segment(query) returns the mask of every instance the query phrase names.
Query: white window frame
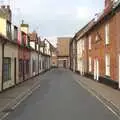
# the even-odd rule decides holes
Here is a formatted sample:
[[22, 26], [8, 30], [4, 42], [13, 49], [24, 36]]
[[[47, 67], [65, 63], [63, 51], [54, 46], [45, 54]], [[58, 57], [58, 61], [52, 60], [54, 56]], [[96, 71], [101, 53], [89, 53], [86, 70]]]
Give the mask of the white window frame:
[[98, 35], [96, 35], [95, 40], [98, 41], [99, 39]]
[[89, 72], [92, 72], [92, 59], [93, 58], [89, 57]]
[[105, 74], [106, 76], [110, 76], [110, 55], [108, 54], [106, 54], [105, 59]]
[[107, 46], [110, 42], [110, 35], [109, 37], [110, 33], [109, 35], [110, 31], [109, 32], [110, 28], [108, 22], [105, 26], [105, 43]]
[[85, 50], [85, 42], [83, 38], [82, 43], [82, 49]]
[[92, 47], [91, 46], [92, 39], [90, 35], [89, 38], [89, 49], [90, 51]]

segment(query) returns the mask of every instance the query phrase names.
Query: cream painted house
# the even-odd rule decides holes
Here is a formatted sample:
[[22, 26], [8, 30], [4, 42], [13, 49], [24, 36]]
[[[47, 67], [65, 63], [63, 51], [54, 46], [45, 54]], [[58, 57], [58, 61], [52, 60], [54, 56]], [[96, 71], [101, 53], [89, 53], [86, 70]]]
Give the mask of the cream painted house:
[[[0, 85], [0, 90], [8, 88], [13, 86], [19, 81], [18, 78], [18, 48], [17, 43], [13, 43], [13, 42], [12, 38], [16, 38], [12, 36], [11, 27], [11, 23], [7, 20], [4, 18], [0, 17], [0, 33], [3, 37], [4, 35], [5, 42], [4, 47], [1, 51], [3, 50], [4, 54], [3, 59], [4, 59], [3, 68], [4, 69], [0, 68], [1, 69], [0, 71], [5, 71], [3, 73], [3, 78], [2, 80], [2, 75], [0, 75], [0, 79], [4, 82], [0, 82], [4, 84]], [[1, 60], [0, 58], [0, 61], [2, 61], [2, 56], [0, 56]], [[14, 33], [13, 35], [15, 35]], [[0, 72], [1, 73], [3, 72]]]
[[6, 25], [7, 21], [7, 20], [1, 17], [0, 18], [0, 33], [5, 36], [7, 36], [6, 28], [7, 24]]
[[11, 22], [10, 22], [4, 18], [0, 17], [0, 34], [1, 34], [9, 39], [12, 39], [11, 30]]
[[84, 53], [83, 53], [85, 48], [84, 47], [84, 41], [85, 40], [81, 39], [77, 41], [77, 71], [79, 71], [81, 75], [84, 75], [85, 70], [84, 66], [85, 68], [84, 60], [84, 56], [83, 58]]
[[38, 74], [38, 56], [37, 52], [33, 50], [32, 52], [31, 50], [31, 59], [30, 60], [31, 68], [30, 72], [31, 70], [30, 74], [31, 72], [31, 77], [32, 77]]
[[[18, 46], [13, 44], [9, 42], [8, 41], [5, 45], [4, 50], [4, 74], [3, 85], [3, 89], [5, 89], [11, 87], [15, 85], [15, 83], [18, 83], [19, 81], [18, 75], [19, 77], [18, 72]], [[6, 67], [10, 67], [8, 69], [10, 70], [5, 70], [8, 68]]]

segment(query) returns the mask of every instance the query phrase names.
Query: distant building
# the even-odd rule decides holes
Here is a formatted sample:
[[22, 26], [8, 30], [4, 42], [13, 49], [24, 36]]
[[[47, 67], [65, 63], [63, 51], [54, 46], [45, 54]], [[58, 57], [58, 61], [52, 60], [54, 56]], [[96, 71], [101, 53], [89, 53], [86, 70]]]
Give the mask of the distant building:
[[2, 5], [0, 8], [0, 17], [2, 17], [10, 22], [12, 21], [12, 13], [9, 5], [5, 6], [6, 5]]
[[57, 52], [56, 48], [53, 48], [52, 55], [52, 67], [57, 67]]
[[69, 67], [70, 63], [69, 60], [70, 62], [69, 57], [69, 46], [71, 38], [72, 37], [59, 37], [57, 40], [57, 61], [58, 67], [70, 68]]
[[51, 65], [51, 45], [48, 40], [45, 40], [41, 42], [41, 40], [39, 36], [35, 31], [31, 33], [30, 31], [29, 33], [29, 25], [24, 23], [22, 20], [22, 24], [18, 27], [12, 24], [11, 19], [12, 21], [11, 11], [9, 6], [1, 6], [0, 9], [0, 92], [4, 90], [14, 86], [24, 81], [34, 77], [34, 76], [38, 75], [42, 72], [46, 71], [46, 70], [50, 69]]
[[[71, 42], [70, 46], [71, 52], [71, 56], [70, 60], [71, 65], [70, 68], [73, 69], [82, 75], [84, 75], [94, 79], [95, 80], [109, 85], [114, 87], [115, 88], [120, 88], [120, 33], [119, 35], [120, 29], [120, 4], [120, 0], [105, 0], [105, 7], [102, 13], [98, 16], [97, 20], [95, 19], [94, 19], [91, 21], [80, 30], [79, 30], [73, 38], [73, 41], [75, 42]], [[71, 48], [76, 48], [72, 46], [77, 42], [77, 50]], [[74, 53], [76, 57], [77, 55], [77, 59], [75, 59], [74, 55]], [[74, 63], [76, 63], [77, 67], [76, 68]], [[75, 62], [72, 61], [76, 60], [75, 61]]]

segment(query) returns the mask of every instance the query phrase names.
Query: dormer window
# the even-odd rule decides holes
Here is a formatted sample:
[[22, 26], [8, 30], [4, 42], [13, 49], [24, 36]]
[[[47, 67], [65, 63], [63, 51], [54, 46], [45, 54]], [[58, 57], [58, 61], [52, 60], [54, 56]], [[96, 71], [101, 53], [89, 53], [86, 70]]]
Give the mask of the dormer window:
[[91, 36], [89, 36], [89, 50], [91, 50], [91, 44], [92, 40], [91, 42]]
[[95, 40], [96, 41], [100, 40], [99, 39], [98, 35], [96, 35]]

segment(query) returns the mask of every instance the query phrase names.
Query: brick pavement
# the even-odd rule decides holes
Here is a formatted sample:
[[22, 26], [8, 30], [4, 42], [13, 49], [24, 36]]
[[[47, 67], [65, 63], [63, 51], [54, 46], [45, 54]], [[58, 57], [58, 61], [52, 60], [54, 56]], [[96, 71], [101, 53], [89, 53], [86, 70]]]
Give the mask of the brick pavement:
[[10, 112], [13, 108], [13, 107], [17, 105], [21, 100], [22, 99], [25, 97], [29, 96], [31, 94], [31, 90], [32, 91], [36, 90], [33, 88], [37, 88], [37, 85], [39, 88], [40, 84], [40, 79], [41, 75], [37, 76], [26, 81], [16, 86], [5, 91], [1, 93], [0, 94], [0, 119], [8, 112]]
[[120, 113], [120, 91], [112, 88], [106, 85], [90, 79], [86, 77], [81, 76], [77, 74], [74, 74], [73, 77], [76, 81], [77, 78], [77, 82], [78, 82], [83, 85], [87, 87], [88, 89], [93, 91], [95, 94], [99, 96], [105, 100], [110, 104], [116, 108], [116, 111]]

